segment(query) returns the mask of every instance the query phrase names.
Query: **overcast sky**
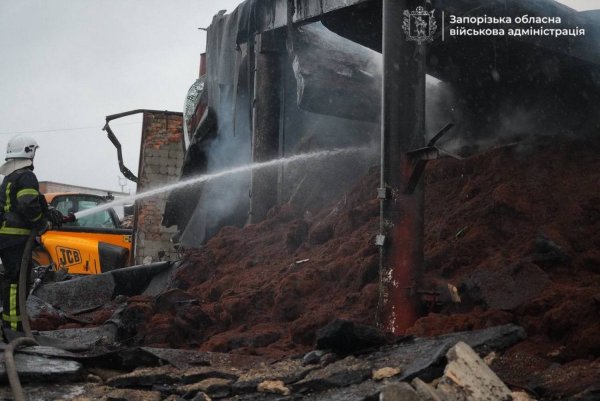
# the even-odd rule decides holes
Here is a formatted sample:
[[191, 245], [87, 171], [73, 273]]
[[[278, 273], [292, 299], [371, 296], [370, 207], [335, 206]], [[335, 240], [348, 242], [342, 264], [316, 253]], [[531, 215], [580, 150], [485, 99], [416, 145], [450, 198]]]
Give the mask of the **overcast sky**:
[[[187, 90], [198, 76], [199, 55], [205, 47], [206, 33], [196, 28], [209, 26], [213, 15], [222, 9], [233, 10], [241, 0], [0, 0], [0, 161], [4, 156], [7, 142], [15, 132], [26, 131], [57, 130], [53, 132], [28, 132], [40, 144], [35, 165], [38, 179], [116, 190], [120, 188], [116, 151], [102, 130], [105, 116], [139, 108], [181, 111]], [[127, 120], [117, 120], [111, 126], [123, 143], [127, 165], [136, 172], [142, 119], [138, 115]], [[64, 130], [81, 127], [93, 127], [84, 129]]]
[[[187, 90], [197, 77], [199, 57], [205, 46], [206, 34], [196, 28], [209, 26], [213, 15], [222, 9], [232, 10], [241, 0], [0, 0], [0, 152], [2, 161], [8, 139], [17, 132], [25, 132], [37, 140], [41, 147], [36, 157], [36, 172], [40, 181], [53, 181], [113, 190], [120, 190], [116, 151], [101, 129], [106, 115], [142, 108], [181, 111]], [[127, 166], [133, 171], [137, 171], [141, 124], [139, 116], [115, 121], [111, 126], [123, 144]], [[600, 0], [570, 0], [561, 2], [578, 9], [600, 9]], [[124, 191], [135, 188], [130, 182]]]

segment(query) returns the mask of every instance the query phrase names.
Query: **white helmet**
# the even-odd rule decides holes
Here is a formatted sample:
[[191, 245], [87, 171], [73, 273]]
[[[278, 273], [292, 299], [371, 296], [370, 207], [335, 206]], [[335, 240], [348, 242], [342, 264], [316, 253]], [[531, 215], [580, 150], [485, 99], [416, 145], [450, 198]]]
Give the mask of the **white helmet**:
[[37, 142], [33, 138], [26, 136], [21, 135], [17, 135], [10, 139], [7, 145], [7, 148], [5, 160], [14, 159], [29, 159], [33, 160], [36, 150], [39, 146]]

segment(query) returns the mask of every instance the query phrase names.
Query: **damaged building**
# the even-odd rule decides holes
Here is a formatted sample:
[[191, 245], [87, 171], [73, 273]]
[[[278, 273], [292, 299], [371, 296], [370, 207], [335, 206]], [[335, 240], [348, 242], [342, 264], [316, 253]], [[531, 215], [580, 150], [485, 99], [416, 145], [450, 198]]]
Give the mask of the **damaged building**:
[[[382, 48], [382, 3], [377, 1], [328, 2], [316, 5], [309, 1], [273, 1], [245, 1], [231, 13], [217, 15], [208, 29], [207, 50], [202, 59], [201, 76], [191, 89], [186, 107], [186, 130], [190, 140], [182, 172], [182, 178], [252, 162], [258, 162], [314, 150], [365, 145], [379, 146], [381, 114]], [[446, 138], [453, 149], [490, 143], [502, 135], [505, 142], [526, 136], [534, 129], [549, 135], [592, 135], [600, 124], [595, 112], [598, 101], [598, 34], [594, 12], [579, 13], [553, 0], [538, 3], [520, 2], [474, 6], [468, 2], [433, 2], [428, 5], [438, 20], [438, 27], [428, 47], [421, 73], [428, 75], [426, 137], [430, 137], [449, 122], [455, 123], [454, 132]], [[178, 197], [173, 194], [173, 206], [165, 210], [167, 226], [176, 225], [183, 234], [183, 245], [198, 245], [224, 225], [261, 221], [271, 207], [288, 202], [300, 193], [302, 198], [324, 198], [337, 187], [320, 174], [317, 180], [308, 179], [309, 173], [299, 177], [282, 167], [277, 173], [255, 173], [231, 179], [227, 192], [209, 183], [181, 201], [193, 198], [197, 207], [178, 207]], [[522, 15], [560, 17], [563, 26], [586, 30], [582, 37], [463, 37], [450, 35], [450, 29], [462, 28], [441, 20], [442, 16], [499, 15], [515, 20]], [[372, 157], [351, 173], [362, 171], [376, 159]], [[402, 28], [398, 23], [392, 35], [400, 35]], [[501, 26], [507, 31], [518, 24]], [[338, 174], [333, 181], [344, 180]]]
[[[101, 278], [107, 289], [86, 309], [70, 309], [43, 286], [31, 314], [33, 328], [56, 341], [72, 340], [80, 348], [62, 352], [37, 348], [24, 357], [56, 359], [68, 393], [81, 399], [368, 400], [597, 399], [600, 379], [600, 257], [598, 253], [600, 162], [598, 158], [600, 121], [600, 15], [596, 12], [578, 12], [553, 0], [528, 1], [246, 0], [230, 13], [217, 13], [209, 27], [198, 79], [190, 89], [183, 114], [148, 110], [128, 112], [145, 114], [138, 177], [120, 162], [123, 173], [140, 184], [139, 191], [175, 185], [175, 190], [136, 202], [134, 264], [150, 258], [156, 277], [140, 277], [136, 266]], [[502, 30], [530, 29], [517, 21], [524, 16], [575, 30], [576, 35], [462, 35], [458, 32], [501, 27], [477, 27], [477, 17], [502, 16]], [[237, 171], [207, 181], [199, 178], [231, 169]], [[428, 31], [417, 33], [417, 17], [426, 19]], [[77, 294], [86, 294], [100, 282], [92, 279]], [[22, 376], [25, 381], [43, 373], [33, 367]], [[57, 292], [72, 285], [72, 281], [52, 284]], [[48, 388], [31, 386], [31, 394], [47, 394]], [[280, 158], [268, 168], [256, 167]]]
[[[579, 13], [555, 1], [494, 3], [475, 6], [469, 2], [428, 2], [425, 9], [419, 2], [395, 4], [373, 1], [315, 3], [311, 1], [246, 1], [229, 14], [217, 14], [208, 29], [207, 50], [201, 61], [201, 75], [188, 94], [185, 126], [190, 142], [183, 165], [181, 179], [225, 169], [324, 149], [364, 148], [356, 153], [291, 166], [283, 162], [278, 169], [256, 169], [171, 193], [162, 224], [178, 228], [182, 248], [197, 248], [225, 226], [242, 226], [263, 221], [272, 208], [290, 203], [310, 214], [346, 190], [372, 165], [381, 164], [381, 181], [375, 196], [381, 200], [381, 224], [376, 240], [382, 251], [380, 266], [380, 322], [398, 334], [413, 324], [420, 312], [423, 271], [423, 198], [422, 177], [427, 161], [444, 155], [458, 157], [495, 145], [529, 139], [533, 136], [592, 138], [600, 125], [596, 110], [599, 103], [599, 34], [594, 12]], [[576, 36], [508, 35], [522, 29], [523, 15], [527, 21], [550, 21], [575, 32]], [[397, 22], [405, 18], [409, 35], [413, 16], [404, 9], [414, 9], [431, 20], [426, 41], [401, 39], [405, 27]], [[474, 27], [496, 35], [460, 35], [474, 31], [469, 18], [500, 16], [501, 26]], [[390, 283], [396, 281], [407, 287], [409, 295]], [[452, 19], [466, 22], [458, 26]]]

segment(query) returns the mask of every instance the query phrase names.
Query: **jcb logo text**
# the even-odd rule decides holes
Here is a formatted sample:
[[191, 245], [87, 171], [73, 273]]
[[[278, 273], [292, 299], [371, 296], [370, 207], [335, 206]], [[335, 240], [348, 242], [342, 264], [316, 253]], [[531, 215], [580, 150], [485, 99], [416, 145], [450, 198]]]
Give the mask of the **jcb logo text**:
[[56, 247], [59, 265], [59, 266], [63, 266], [67, 267], [76, 264], [81, 263], [81, 256], [79, 250], [61, 247]]

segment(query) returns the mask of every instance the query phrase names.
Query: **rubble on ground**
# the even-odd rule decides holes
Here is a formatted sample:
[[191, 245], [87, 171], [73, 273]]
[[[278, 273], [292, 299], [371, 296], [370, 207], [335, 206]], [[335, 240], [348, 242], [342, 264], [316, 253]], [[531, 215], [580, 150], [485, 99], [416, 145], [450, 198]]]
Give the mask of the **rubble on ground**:
[[[299, 357], [275, 361], [260, 357], [233, 359], [226, 355], [193, 351], [186, 351], [195, 359], [195, 364], [177, 367], [165, 359], [153, 360], [145, 358], [143, 350], [134, 351], [125, 349], [112, 351], [93, 349], [79, 355], [80, 362], [62, 361], [65, 366], [59, 372], [54, 365], [38, 362], [50, 354], [58, 362], [75, 356], [49, 347], [33, 347], [19, 355], [18, 368], [37, 362], [38, 375], [25, 374], [21, 377], [32, 400], [71, 399], [82, 401], [93, 400], [141, 400], [190, 399], [255, 400], [362, 400], [375, 399], [380, 392], [393, 396], [395, 384], [412, 393], [414, 401], [429, 400], [422, 395], [425, 388], [432, 394], [439, 393], [440, 400], [448, 401], [489, 399], [480, 397], [505, 394], [508, 390], [489, 368], [481, 369], [483, 362], [473, 349], [487, 352], [491, 349], [500, 351], [523, 339], [525, 335], [522, 327], [507, 325], [482, 330], [449, 334], [433, 338], [400, 338], [398, 343], [368, 350], [348, 356], [331, 353], [329, 358], [322, 358], [316, 363], [308, 365]], [[65, 383], [63, 393], [51, 398], [38, 387], [41, 378]], [[69, 364], [77, 366], [77, 376], [65, 370]], [[139, 366], [126, 374], [122, 370], [127, 364]], [[472, 394], [466, 398], [456, 398], [454, 394]], [[475, 379], [471, 378], [475, 369], [478, 373]], [[112, 370], [101, 367], [108, 363]], [[0, 389], [0, 398], [5, 395]], [[433, 379], [437, 384], [429, 385]]]

